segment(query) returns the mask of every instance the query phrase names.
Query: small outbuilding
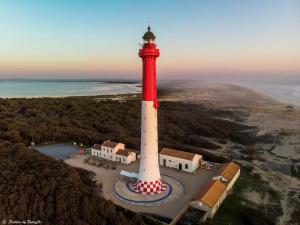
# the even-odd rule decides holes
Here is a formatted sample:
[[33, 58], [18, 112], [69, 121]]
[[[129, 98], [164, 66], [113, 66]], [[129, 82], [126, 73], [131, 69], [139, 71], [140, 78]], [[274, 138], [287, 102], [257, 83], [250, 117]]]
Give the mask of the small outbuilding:
[[124, 148], [126, 149], [121, 149], [116, 152], [115, 155], [115, 161], [121, 162], [127, 164], [128, 164], [136, 160], [136, 155], [135, 151], [131, 150], [132, 149]]
[[160, 165], [168, 167], [173, 168], [191, 173], [196, 171], [199, 166], [201, 159], [202, 161], [202, 156], [197, 154], [178, 150], [169, 148], [164, 148], [159, 152], [159, 157]]
[[122, 143], [113, 142], [109, 140], [102, 142], [102, 145], [98, 144], [95, 144], [91, 149], [91, 154], [94, 156], [102, 158], [113, 161], [117, 161], [126, 164], [128, 164], [136, 160], [136, 152], [130, 149], [126, 148], [124, 144]]
[[226, 184], [220, 181], [216, 180], [212, 180], [207, 183], [190, 202], [190, 206], [197, 209], [207, 212], [207, 217], [212, 219], [214, 215], [225, 198], [226, 196]]

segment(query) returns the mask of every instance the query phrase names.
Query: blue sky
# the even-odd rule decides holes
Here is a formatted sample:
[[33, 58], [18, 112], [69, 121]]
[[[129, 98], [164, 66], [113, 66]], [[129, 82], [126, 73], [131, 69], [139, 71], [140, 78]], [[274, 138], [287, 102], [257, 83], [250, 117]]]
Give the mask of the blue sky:
[[300, 70], [300, 1], [294, 0], [268, 0], [262, 1], [254, 0], [234, 1], [230, 0], [182, 1], [171, 0], [159, 1], [121, 1], [59, 0], [0, 0], [0, 77], [50, 77], [135, 78], [140, 76], [141, 62], [136, 54], [149, 21], [157, 38], [157, 44], [161, 51], [161, 56], [158, 60], [158, 71], [162, 77], [199, 77], [207, 75], [221, 75], [249, 76], [260, 74], [268, 76], [285, 76], [299, 74]]

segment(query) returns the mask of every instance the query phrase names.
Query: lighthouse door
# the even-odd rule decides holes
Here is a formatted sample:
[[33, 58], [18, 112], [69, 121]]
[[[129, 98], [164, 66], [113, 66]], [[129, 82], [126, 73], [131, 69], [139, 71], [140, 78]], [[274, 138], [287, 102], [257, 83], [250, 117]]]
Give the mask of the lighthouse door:
[[163, 159], [163, 166], [166, 166], [166, 159]]
[[182, 170], [182, 165], [183, 164], [179, 163], [179, 170]]

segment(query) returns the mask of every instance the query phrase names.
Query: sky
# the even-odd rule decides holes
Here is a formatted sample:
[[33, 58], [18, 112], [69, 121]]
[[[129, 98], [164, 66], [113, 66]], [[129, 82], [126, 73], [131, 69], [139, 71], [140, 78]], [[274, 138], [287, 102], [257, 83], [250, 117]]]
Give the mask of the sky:
[[141, 60], [137, 55], [143, 35], [149, 23], [156, 36], [156, 42], [162, 55], [157, 60], [157, 73], [159, 78], [174, 79], [191, 79], [209, 76], [232, 76], [243, 77], [262, 76], [277, 77], [300, 76], [300, 0], [201, 0], [167, 0], [161, 1], [153, 0], [149, 1], [121, 0], [102, 1], [84, 0], [0, 0], [0, 78], [107, 78], [135, 79], [141, 76]]

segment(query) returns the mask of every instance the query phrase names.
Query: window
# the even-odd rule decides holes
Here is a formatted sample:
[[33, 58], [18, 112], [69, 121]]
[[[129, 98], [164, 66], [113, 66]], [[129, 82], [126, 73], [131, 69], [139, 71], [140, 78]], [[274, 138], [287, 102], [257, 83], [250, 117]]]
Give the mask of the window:
[[185, 164], [185, 169], [188, 169], [188, 164]]

